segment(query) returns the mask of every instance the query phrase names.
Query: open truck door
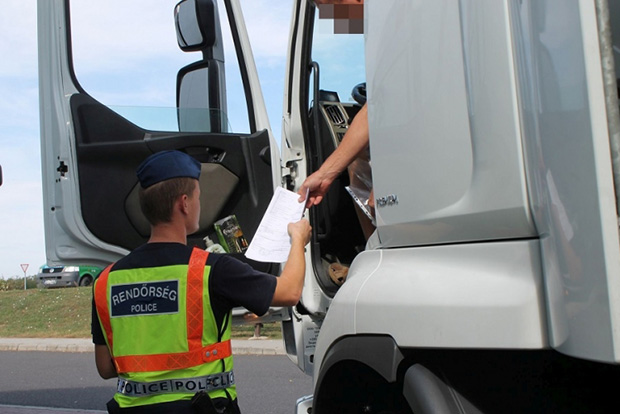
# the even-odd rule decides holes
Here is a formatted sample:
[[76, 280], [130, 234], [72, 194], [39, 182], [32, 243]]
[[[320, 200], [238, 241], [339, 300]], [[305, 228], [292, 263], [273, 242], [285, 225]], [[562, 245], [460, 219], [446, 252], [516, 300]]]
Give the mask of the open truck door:
[[[105, 7], [115, 14], [106, 15], [95, 6], [69, 0], [41, 0], [38, 5], [39, 72], [44, 215], [48, 264], [79, 264], [85, 261], [103, 266], [118, 259], [147, 240], [150, 232], [149, 224], [140, 212], [136, 168], [148, 155], [165, 150], [181, 150], [202, 163], [200, 230], [188, 237], [188, 244], [204, 248], [206, 235], [215, 241], [214, 222], [235, 214], [247, 241], [252, 239], [276, 186], [281, 184], [279, 152], [272, 135], [238, 0], [192, 0], [136, 3]], [[139, 106], [114, 107], [107, 104], [102, 82], [126, 90], [127, 95], [140, 94], [140, 87], [132, 84], [139, 77], [150, 78], [152, 99], [143, 98]], [[130, 61], [116, 67], [114, 62], [97, 61], [99, 47], [122, 51], [116, 58]], [[250, 262], [255, 268], [275, 274], [279, 273], [279, 264]], [[167, 18], [159, 26], [150, 21], [160, 7]], [[113, 74], [103, 79], [97, 78], [103, 72], [92, 69], [99, 64], [109, 67]], [[169, 108], [163, 107], [159, 95], [171, 90]], [[144, 61], [137, 58], [150, 54], [157, 58], [147, 67], [140, 67]], [[171, 62], [182, 62], [158, 79]], [[183, 58], [163, 56], [165, 47]], [[238, 258], [245, 260], [244, 254], [237, 253]], [[233, 100], [229, 91], [237, 91]]]
[[[352, 121], [365, 102], [365, 77], [363, 21], [363, 5], [327, 5], [319, 8], [312, 1], [295, 0], [290, 34], [283, 108], [282, 150], [282, 163], [291, 170], [287, 178], [287, 187], [296, 192], [308, 176], [317, 169], [338, 146]], [[329, 269], [335, 264], [346, 269], [366, 244], [351, 197], [345, 188], [351, 183], [345, 170], [332, 184], [322, 203], [309, 209], [309, 218], [314, 232], [306, 258], [308, 264], [304, 288], [300, 305], [291, 310], [291, 319], [282, 324], [287, 355], [305, 372], [310, 375], [314, 372], [315, 348], [321, 326], [332, 300], [342, 284]]]

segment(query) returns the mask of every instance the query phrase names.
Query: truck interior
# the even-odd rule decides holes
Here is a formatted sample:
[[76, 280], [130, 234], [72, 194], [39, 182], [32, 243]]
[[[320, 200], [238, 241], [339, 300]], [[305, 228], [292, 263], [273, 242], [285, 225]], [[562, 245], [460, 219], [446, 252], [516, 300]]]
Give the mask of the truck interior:
[[[333, 183], [321, 204], [311, 209], [311, 220], [313, 224], [314, 232], [312, 241], [313, 245], [313, 257], [314, 267], [318, 278], [327, 292], [335, 292], [335, 288], [340, 284], [329, 275], [329, 266], [334, 263], [338, 263], [348, 266], [359, 252], [363, 250], [366, 242], [355, 209], [354, 203], [352, 198], [345, 188], [350, 185], [348, 170], [344, 170]], [[358, 103], [341, 102], [337, 93], [332, 91], [320, 90], [314, 95], [315, 103], [309, 110], [308, 122], [310, 126], [311, 152], [318, 155], [312, 158], [311, 168], [317, 169], [330, 154], [336, 149], [348, 127], [361, 107]], [[318, 261], [322, 264], [317, 266]]]
[[[310, 69], [299, 82], [306, 86], [300, 104], [307, 114], [304, 127], [306, 154], [313, 154], [307, 158], [308, 175], [317, 170], [339, 145], [352, 121], [366, 101], [364, 67], [363, 34], [336, 30], [337, 19], [324, 18], [318, 9], [309, 2], [306, 7], [310, 8], [304, 27], [305, 35], [309, 40], [303, 53], [304, 65]], [[353, 199], [345, 188], [350, 184], [349, 173], [345, 169], [332, 184], [322, 202], [309, 210], [311, 223], [313, 227], [312, 250], [313, 269], [318, 282], [327, 296], [333, 296], [342, 283], [330, 275], [330, 265], [337, 262], [347, 267], [359, 252], [364, 250], [366, 242], [356, 211]], [[333, 52], [337, 49], [346, 51], [337, 65], [333, 64]]]

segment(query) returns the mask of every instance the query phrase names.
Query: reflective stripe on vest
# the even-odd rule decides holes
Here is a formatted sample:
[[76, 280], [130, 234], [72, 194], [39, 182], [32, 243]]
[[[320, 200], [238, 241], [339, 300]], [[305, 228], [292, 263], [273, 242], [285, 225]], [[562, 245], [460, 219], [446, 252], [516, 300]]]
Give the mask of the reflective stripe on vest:
[[227, 388], [235, 384], [233, 371], [198, 377], [173, 379], [149, 382], [141, 382], [128, 380], [120, 377], [117, 382], [117, 393], [128, 396], [136, 397], [154, 395], [176, 393], [195, 393], [201, 391], [210, 391]]
[[97, 312], [106, 335], [109, 348], [118, 373], [135, 372], [147, 372], [183, 369], [226, 358], [232, 355], [230, 340], [213, 344], [205, 347], [202, 346], [203, 319], [203, 291], [204, 269], [208, 255], [206, 251], [194, 248], [192, 252], [188, 266], [187, 281], [186, 304], [187, 338], [188, 346], [188, 352], [142, 355], [114, 356], [113, 337], [108, 299], [108, 277], [112, 265], [108, 266], [99, 277], [95, 285], [95, 301]]
[[95, 304], [97, 313], [101, 324], [105, 332], [108, 346], [112, 355], [113, 343], [113, 338], [108, 307], [107, 292], [107, 285], [109, 273], [113, 265], [112, 263], [104, 269], [95, 282], [94, 291]]

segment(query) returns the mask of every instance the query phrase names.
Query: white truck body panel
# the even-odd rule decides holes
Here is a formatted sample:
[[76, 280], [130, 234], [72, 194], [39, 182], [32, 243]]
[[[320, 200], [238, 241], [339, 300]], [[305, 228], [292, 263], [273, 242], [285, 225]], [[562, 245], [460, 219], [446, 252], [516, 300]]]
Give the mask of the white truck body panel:
[[550, 344], [567, 355], [588, 359], [615, 363], [620, 362], [618, 329], [619, 319], [617, 293], [620, 274], [620, 249], [608, 126], [603, 85], [602, 59], [595, 3], [591, 1], [549, 2], [512, 3], [511, 9], [514, 52], [516, 56], [524, 148], [526, 152], [527, 174], [535, 222], [541, 242], [541, 253], [550, 322]]
[[537, 241], [520, 241], [484, 244], [458, 245], [365, 251], [356, 258], [346, 282], [335, 297], [323, 324], [317, 345], [315, 367], [320, 367], [322, 357], [330, 346], [343, 336], [369, 334], [390, 335], [401, 348], [418, 348], [539, 349], [547, 346], [547, 317], [545, 312], [543, 279], [540, 272], [539, 245]]
[[[507, 2], [461, 2], [447, 1], [392, 3], [388, 7], [382, 2], [370, 1], [367, 6], [366, 55], [376, 57], [367, 61], [371, 158], [376, 199], [394, 193], [398, 198], [397, 204], [377, 208], [378, 235], [383, 248], [481, 240], [534, 237], [535, 231], [529, 211], [517, 101]], [[385, 47], [387, 40], [402, 38], [390, 48]]]
[[[541, 236], [542, 269], [531, 268], [533, 274], [544, 273], [547, 310], [542, 301], [531, 301], [535, 315], [549, 314], [549, 332], [540, 338], [539, 346], [547, 343], [569, 355], [610, 362], [618, 362], [618, 279], [620, 275], [620, 249], [602, 80], [595, 8], [591, 1], [553, 2], [393, 2], [388, 6], [383, 2], [367, 1], [366, 47], [367, 61], [371, 153], [376, 197], [395, 194], [399, 203], [377, 208], [379, 248]], [[430, 341], [424, 346], [444, 346], [465, 341], [459, 330], [444, 329], [449, 341], [437, 341], [437, 335], [422, 336]], [[413, 248], [396, 268], [410, 269], [404, 278], [413, 284], [418, 271]], [[451, 315], [461, 315], [454, 307], [448, 282], [438, 303], [450, 303]], [[365, 297], [358, 291], [347, 294], [347, 300]], [[389, 331], [393, 337], [402, 337], [402, 328]], [[455, 255], [445, 254], [444, 261], [456, 261]], [[338, 293], [331, 309], [345, 296]], [[386, 48], [397, 36], [404, 40]], [[391, 267], [391, 262], [383, 260], [380, 266]], [[427, 315], [429, 325], [438, 322]], [[428, 280], [417, 288], [426, 289]]]

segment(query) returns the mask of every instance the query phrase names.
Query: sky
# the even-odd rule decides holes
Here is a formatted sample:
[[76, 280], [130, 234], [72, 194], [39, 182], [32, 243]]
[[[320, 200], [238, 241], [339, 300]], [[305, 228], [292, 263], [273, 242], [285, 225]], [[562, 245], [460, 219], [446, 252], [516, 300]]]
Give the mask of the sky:
[[[26, 275], [34, 275], [45, 261], [39, 128], [36, 0], [2, 0], [2, 12], [0, 16], [0, 114], [0, 164], [4, 181], [0, 187], [0, 278], [20, 277], [24, 275], [21, 265], [28, 264]], [[285, 0], [241, 0], [274, 135], [279, 141], [284, 79], [284, 72], [291, 5]], [[83, 31], [98, 48], [88, 44], [76, 45], [81, 51], [82, 60], [76, 64], [76, 71], [83, 73], [85, 82], [102, 67], [101, 54], [114, 53], [120, 56], [134, 56], [142, 51], [128, 41], [120, 48], [105, 48], [112, 43], [105, 41], [103, 29], [111, 29], [106, 25], [93, 24], [75, 28]], [[134, 25], [138, 31], [142, 25], [135, 25], [137, 15], [144, 14], [142, 26], [156, 20], [149, 15], [151, 7], [141, 7], [146, 2], [135, 0], [104, 0], [94, 7], [92, 0], [76, 0], [76, 6], [92, 14], [96, 23], [99, 16], [116, 15], [113, 23], [125, 28]], [[93, 82], [89, 86], [98, 93], [97, 98], [111, 105], [123, 105], [134, 97], [125, 96], [122, 90]], [[139, 93], [151, 98], [164, 100], [171, 92], [156, 83], [144, 87]], [[109, 72], [128, 70], [122, 66], [125, 59], [116, 59], [120, 66], [104, 68]], [[150, 59], [155, 63], [159, 57], [144, 55], [145, 63]], [[189, 63], [193, 58], [181, 57]], [[124, 11], [125, 18], [118, 13]]]

